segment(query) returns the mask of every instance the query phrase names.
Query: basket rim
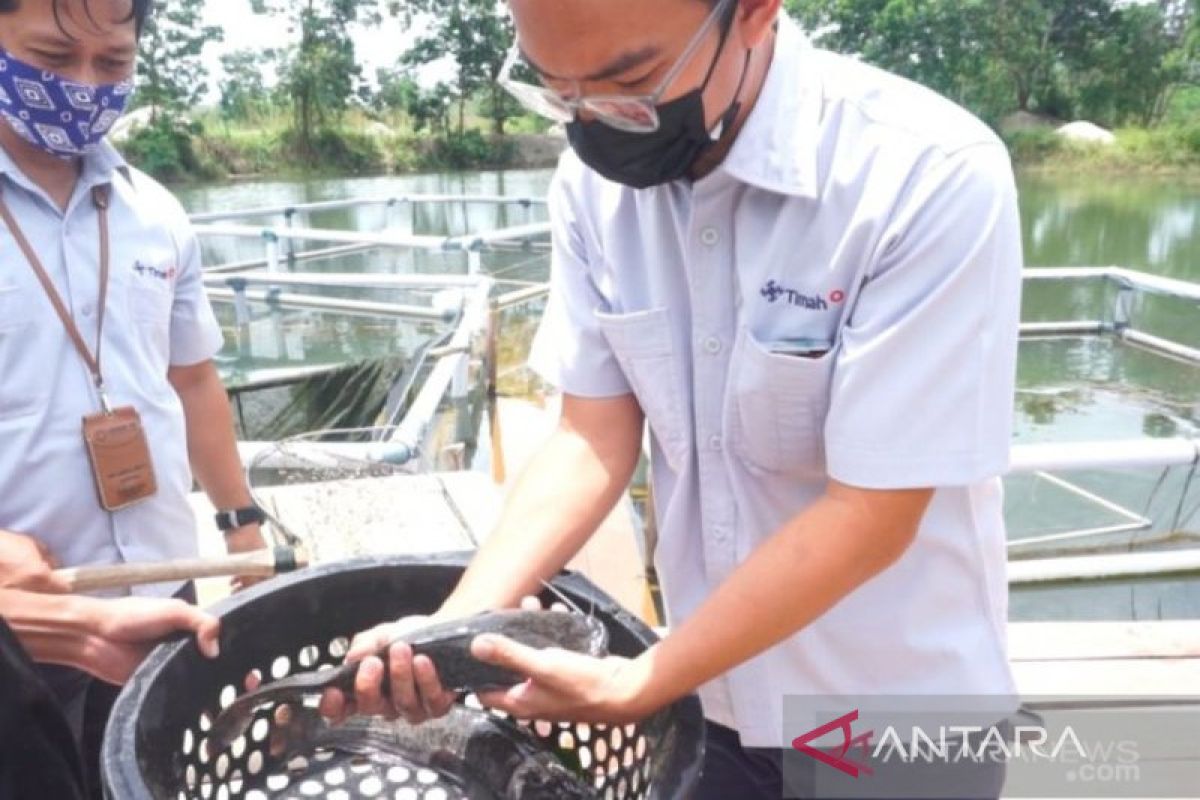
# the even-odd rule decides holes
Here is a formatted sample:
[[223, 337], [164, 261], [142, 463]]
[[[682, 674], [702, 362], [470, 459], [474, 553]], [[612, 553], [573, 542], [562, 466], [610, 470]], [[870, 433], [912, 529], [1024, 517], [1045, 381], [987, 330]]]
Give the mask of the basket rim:
[[[138, 755], [137, 719], [133, 711], [142, 706], [147, 694], [170, 664], [184, 652], [197, 647], [191, 633], [179, 633], [154, 649], [138, 668], [117, 699], [106, 727], [101, 754], [101, 777], [106, 797], [122, 800], [139, 800], [154, 797], [141, 772]], [[465, 570], [474, 556], [473, 550], [431, 554], [394, 554], [362, 557], [314, 566], [260, 583], [216, 603], [208, 609], [221, 620], [264, 597], [284, 589], [298, 587], [333, 575], [390, 568], [426, 566]], [[668, 710], [690, 730], [695, 746], [686, 750], [678, 747], [671, 757], [678, 767], [667, 774], [678, 775], [678, 786], [652, 785], [648, 797], [652, 800], [674, 800], [683, 787], [693, 786], [701, 770], [705, 746], [703, 714], [698, 696], [692, 693], [672, 703], [648, 719], [653, 720]], [[618, 604], [613, 598], [577, 571], [564, 570], [553, 579], [554, 588], [566, 591], [616, 620], [646, 648], [661, 640], [650, 626]]]

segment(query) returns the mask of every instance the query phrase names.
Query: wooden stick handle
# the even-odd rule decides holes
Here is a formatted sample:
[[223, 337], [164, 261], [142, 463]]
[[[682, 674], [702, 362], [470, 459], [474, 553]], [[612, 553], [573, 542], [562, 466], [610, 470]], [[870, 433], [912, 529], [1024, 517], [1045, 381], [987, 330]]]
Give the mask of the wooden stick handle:
[[201, 558], [149, 563], [130, 563], [117, 565], [81, 567], [56, 570], [56, 574], [67, 581], [71, 592], [86, 592], [103, 589], [124, 588], [154, 583], [226, 576], [271, 577], [278, 574], [307, 566], [307, 560], [298, 550], [285, 548], [266, 549], [216, 558]]

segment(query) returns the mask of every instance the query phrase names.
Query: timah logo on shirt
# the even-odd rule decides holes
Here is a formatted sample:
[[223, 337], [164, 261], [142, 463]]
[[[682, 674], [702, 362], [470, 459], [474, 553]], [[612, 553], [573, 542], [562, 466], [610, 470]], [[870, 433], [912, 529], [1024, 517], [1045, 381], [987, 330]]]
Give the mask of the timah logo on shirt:
[[845, 301], [845, 293], [841, 290], [836, 290], [830, 293], [828, 299], [820, 294], [813, 296], [782, 286], [774, 280], [770, 280], [759, 292], [768, 302], [773, 304], [782, 301], [790, 305], [802, 308], [807, 310], [822, 311], [828, 310], [830, 304], [837, 305]]
[[157, 268], [153, 266], [145, 264], [136, 260], [133, 269], [140, 276], [153, 278], [166, 281], [173, 281], [177, 274], [177, 270], [174, 266], [164, 269]]

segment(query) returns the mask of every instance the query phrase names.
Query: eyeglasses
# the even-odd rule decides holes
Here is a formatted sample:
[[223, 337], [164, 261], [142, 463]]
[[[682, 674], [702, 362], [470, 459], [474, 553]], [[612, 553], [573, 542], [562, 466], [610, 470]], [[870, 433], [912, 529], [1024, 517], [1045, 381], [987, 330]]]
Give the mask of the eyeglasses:
[[511, 75], [521, 56], [519, 46], [514, 44], [498, 77], [498, 83], [524, 106], [535, 113], [560, 123], [568, 123], [574, 120], [580, 110], [614, 128], [635, 133], [653, 133], [659, 128], [658, 104], [663, 95], [697, 51], [708, 33], [738, 0], [720, 0], [655, 91], [647, 95], [594, 95], [569, 98], [550, 88], [513, 79]]

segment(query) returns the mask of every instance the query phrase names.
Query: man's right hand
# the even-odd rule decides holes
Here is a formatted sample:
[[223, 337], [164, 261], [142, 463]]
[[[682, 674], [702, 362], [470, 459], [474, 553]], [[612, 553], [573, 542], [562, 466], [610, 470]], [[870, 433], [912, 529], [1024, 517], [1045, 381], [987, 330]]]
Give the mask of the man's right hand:
[[57, 564], [52, 554], [42, 543], [31, 537], [0, 529], [0, 588], [45, 593], [64, 593], [70, 590], [69, 583], [54, 574]]
[[[319, 712], [336, 723], [354, 715], [381, 716], [390, 719], [402, 717], [412, 725], [446, 715], [457, 698], [457, 694], [443, 689], [432, 661], [425, 655], [414, 656], [411, 647], [404, 643], [391, 644], [401, 635], [443, 620], [436, 616], [409, 616], [396, 622], [383, 624], [356, 635], [346, 656], [346, 662], [362, 662], [356, 677], [354, 695], [350, 697], [335, 689], [326, 690], [320, 702]], [[384, 696], [381, 687], [385, 668], [389, 672], [390, 694]]]

